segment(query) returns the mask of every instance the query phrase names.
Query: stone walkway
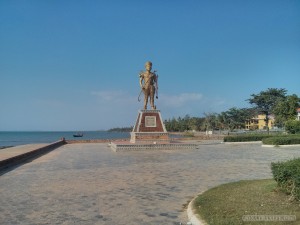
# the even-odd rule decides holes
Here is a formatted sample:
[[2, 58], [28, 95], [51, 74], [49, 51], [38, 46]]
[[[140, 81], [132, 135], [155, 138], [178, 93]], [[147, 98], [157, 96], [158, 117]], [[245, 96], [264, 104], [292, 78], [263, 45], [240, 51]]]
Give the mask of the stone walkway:
[[271, 177], [270, 162], [289, 159], [295, 157], [300, 157], [300, 149], [295, 147], [283, 148], [263, 148], [258, 144], [226, 144], [202, 142], [197, 150], [175, 150], [134, 152], [113, 152], [104, 144], [73, 144], [65, 145], [29, 163], [23, 165], [0, 176], [0, 224], [71, 224], [136, 225], [149, 225], [186, 224], [187, 220], [186, 210], [183, 206], [200, 192], [220, 184], [243, 179], [259, 179]]

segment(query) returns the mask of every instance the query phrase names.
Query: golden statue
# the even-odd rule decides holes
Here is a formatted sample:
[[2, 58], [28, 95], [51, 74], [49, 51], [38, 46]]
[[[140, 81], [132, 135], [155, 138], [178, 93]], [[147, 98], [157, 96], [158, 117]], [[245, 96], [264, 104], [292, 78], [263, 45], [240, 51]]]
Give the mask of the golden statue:
[[[151, 109], [155, 111], [156, 107], [154, 104], [154, 97], [155, 93], [157, 94], [158, 88], [158, 84], [157, 83], [158, 79], [158, 75], [155, 74], [156, 71], [151, 72], [152, 66], [152, 62], [149, 61], [145, 63], [145, 67], [146, 71], [142, 71], [139, 75], [140, 79], [140, 86], [142, 90], [141, 89], [140, 95], [143, 91], [144, 95], [144, 109], [147, 110], [148, 98], [150, 98], [150, 101]], [[158, 98], [158, 97], [156, 94], [156, 98]]]

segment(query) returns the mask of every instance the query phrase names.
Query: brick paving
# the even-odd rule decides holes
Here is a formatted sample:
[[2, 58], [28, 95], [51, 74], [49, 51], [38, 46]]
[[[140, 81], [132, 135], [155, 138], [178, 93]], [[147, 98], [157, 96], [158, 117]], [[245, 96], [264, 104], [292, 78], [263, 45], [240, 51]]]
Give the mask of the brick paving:
[[103, 143], [73, 144], [65, 145], [39, 158], [5, 173], [0, 178], [0, 224], [71, 224], [136, 225], [177, 224], [181, 221], [184, 225], [188, 221], [184, 205], [200, 192], [220, 184], [245, 179], [262, 179], [271, 177], [270, 162], [284, 160], [300, 156], [300, 147], [274, 148], [263, 148], [258, 144], [222, 144], [215, 142], [201, 142], [198, 149], [192, 150], [176, 150], [113, 152]]

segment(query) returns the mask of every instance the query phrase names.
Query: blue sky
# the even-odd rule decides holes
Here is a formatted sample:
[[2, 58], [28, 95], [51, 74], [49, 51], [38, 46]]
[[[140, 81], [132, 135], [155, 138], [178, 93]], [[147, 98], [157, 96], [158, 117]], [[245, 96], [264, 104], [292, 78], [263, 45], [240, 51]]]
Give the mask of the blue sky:
[[205, 113], [220, 112], [225, 111], [232, 107], [250, 107], [246, 100], [252, 94], [271, 88], [286, 88], [289, 94], [300, 94], [300, 1], [296, 0], [221, 0], [217, 1], [189, 0], [185, 1], [173, 0], [147, 1], [141, 0], [111, 1], [24, 0], [17, 1], [1, 0], [0, 8], [0, 130], [6, 131], [41, 130], [96, 130], [133, 125], [142, 103], [137, 101], [140, 90], [138, 76], [139, 71], [144, 69], [144, 63], [149, 60], [153, 62], [153, 69], [157, 70], [159, 75], [159, 99], [155, 102], [164, 119], [186, 115], [201, 116]]

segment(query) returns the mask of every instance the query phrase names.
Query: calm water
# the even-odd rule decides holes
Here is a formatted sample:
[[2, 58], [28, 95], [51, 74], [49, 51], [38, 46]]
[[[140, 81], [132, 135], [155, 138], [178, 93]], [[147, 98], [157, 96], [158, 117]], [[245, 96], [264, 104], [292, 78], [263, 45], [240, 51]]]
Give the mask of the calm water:
[[73, 135], [78, 132], [0, 132], [0, 146], [14, 146], [26, 144], [39, 143], [50, 143], [59, 140], [63, 137], [68, 140], [81, 140], [104, 139], [116, 139], [129, 138], [131, 133], [127, 132], [115, 132], [97, 131], [93, 131], [83, 132], [83, 137], [74, 138]]

